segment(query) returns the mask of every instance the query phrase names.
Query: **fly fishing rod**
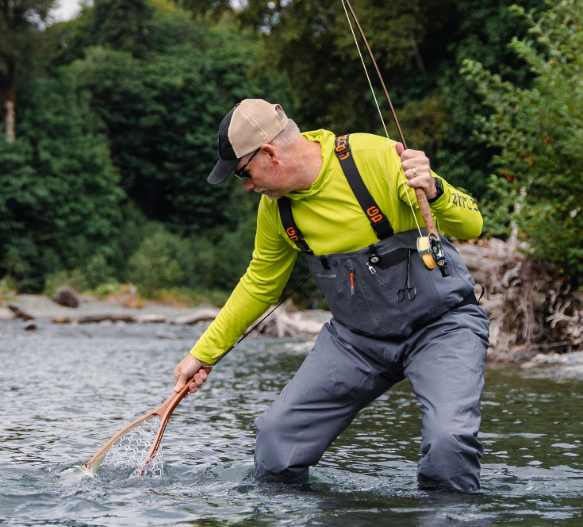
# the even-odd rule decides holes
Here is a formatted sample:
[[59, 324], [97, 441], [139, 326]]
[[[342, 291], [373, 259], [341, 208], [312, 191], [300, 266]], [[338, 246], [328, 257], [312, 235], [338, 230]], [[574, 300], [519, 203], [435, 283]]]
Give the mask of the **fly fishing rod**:
[[[428, 236], [423, 236], [408, 192], [406, 193], [419, 233], [417, 241], [417, 251], [424, 265], [429, 271], [438, 267], [444, 277], [449, 276], [445, 254], [442, 247], [438, 232], [435, 226], [427, 197], [422, 188], [416, 187], [415, 192], [420, 212], [424, 221]], [[343, 5], [350, 28], [378, 111], [387, 137], [390, 139], [387, 129], [365, 62], [348, 13], [349, 10], [365, 45], [381, 84], [400, 138], [403, 147], [407, 150], [407, 145], [399, 122], [387, 89], [382, 76], [367, 39], [351, 4], [349, 0], [342, 0]], [[404, 185], [402, 173], [400, 169], [401, 180]]]

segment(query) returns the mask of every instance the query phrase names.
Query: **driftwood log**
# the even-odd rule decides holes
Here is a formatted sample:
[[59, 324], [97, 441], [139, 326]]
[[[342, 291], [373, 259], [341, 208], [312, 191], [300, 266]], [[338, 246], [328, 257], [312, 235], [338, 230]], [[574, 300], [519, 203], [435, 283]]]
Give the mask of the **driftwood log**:
[[193, 325], [199, 322], [210, 321], [214, 320], [218, 314], [220, 310], [218, 309], [211, 308], [207, 309], [196, 310], [186, 315], [179, 317], [171, 323], [173, 324], [182, 325]]
[[75, 322], [80, 324], [97, 323], [105, 321], [118, 322], [133, 323], [137, 322], [136, 318], [130, 315], [122, 314], [107, 314], [103, 315], [89, 315], [78, 317], [59, 317], [52, 319], [52, 324], [62, 324], [73, 323]]
[[[297, 311], [290, 302], [288, 302], [259, 325], [256, 330], [249, 336], [252, 337], [260, 334], [268, 336], [283, 338], [313, 339], [318, 335], [324, 323], [310, 319], [308, 315], [304, 312]], [[198, 310], [175, 320], [172, 324], [194, 324], [214, 320], [219, 313], [219, 309], [208, 309], [204, 310]], [[255, 327], [256, 322], [250, 326]]]
[[257, 329], [257, 333], [269, 336], [281, 338], [314, 339], [320, 332], [324, 323], [312, 320], [308, 318], [300, 311], [296, 311], [288, 312], [291, 308], [287, 310], [275, 311], [271, 316], [261, 323]]
[[495, 239], [488, 239], [475, 244], [456, 246], [475, 279], [485, 286], [485, 294], [481, 303], [490, 317], [490, 360], [507, 362], [528, 360], [539, 352], [568, 352], [581, 350], [583, 346], [583, 298], [580, 292], [572, 292], [569, 284], [556, 272], [543, 263], [531, 257], [525, 247], [524, 252], [516, 250], [516, 241], [511, 239], [508, 243]]
[[163, 314], [147, 313], [149, 314], [138, 315], [140, 316], [136, 317], [138, 322], [151, 323], [162, 323], [166, 322], [166, 318]]
[[13, 304], [7, 304], [7, 308], [14, 314], [14, 318], [21, 319], [25, 321], [31, 320], [35, 320], [33, 316], [27, 313], [22, 310], [17, 306]]

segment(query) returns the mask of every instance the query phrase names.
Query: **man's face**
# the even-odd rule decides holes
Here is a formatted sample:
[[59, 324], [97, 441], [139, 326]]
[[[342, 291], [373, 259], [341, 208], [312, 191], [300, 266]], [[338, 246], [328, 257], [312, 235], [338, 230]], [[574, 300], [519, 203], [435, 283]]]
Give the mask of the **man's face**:
[[[265, 150], [262, 148], [250, 161], [245, 170], [244, 175], [250, 179], [241, 180], [245, 191], [254, 191], [266, 196], [269, 200], [276, 200], [294, 189], [290, 187], [284, 172], [284, 168], [278, 158], [278, 153], [270, 149]], [[241, 169], [251, 157], [254, 153], [250, 153], [242, 158], [235, 168], [235, 171]]]

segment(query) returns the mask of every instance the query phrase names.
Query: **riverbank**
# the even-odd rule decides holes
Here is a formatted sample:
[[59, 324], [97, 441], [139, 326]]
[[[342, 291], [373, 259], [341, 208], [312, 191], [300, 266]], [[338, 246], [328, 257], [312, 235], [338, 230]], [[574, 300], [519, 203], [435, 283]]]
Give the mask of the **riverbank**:
[[[516, 241], [489, 239], [467, 244], [457, 244], [458, 250], [477, 283], [475, 291], [477, 297], [483, 296], [480, 302], [490, 317], [491, 333], [488, 361], [492, 363], [513, 364], [528, 369], [540, 368], [564, 378], [583, 378], [583, 294], [579, 291], [571, 291], [569, 285], [558, 276], [528, 256], [527, 248], [517, 249]], [[171, 337], [182, 333], [173, 326], [196, 326], [201, 333], [218, 314], [219, 309], [209, 304], [186, 307], [175, 300], [164, 302], [146, 301], [129, 286], [124, 286], [124, 293], [103, 299], [84, 297], [78, 308], [62, 307], [44, 295], [19, 295], [0, 303], [0, 320], [12, 320], [17, 310], [43, 322], [37, 323], [33, 321], [11, 324], [9, 331], [46, 330], [50, 324], [76, 325], [128, 323], [160, 325], [159, 333]], [[332, 316], [328, 311], [318, 310], [299, 311], [288, 302], [262, 323], [250, 337], [261, 335], [279, 338], [288, 338], [303, 341], [302, 350], [308, 350], [322, 327]]]
[[[0, 304], [0, 320], [15, 321], [11, 326], [11, 331], [38, 331], [41, 326], [46, 330], [49, 325], [88, 325], [117, 323], [126, 324], [156, 324], [162, 326], [196, 326], [203, 330], [217, 316], [219, 309], [209, 304], [201, 304], [194, 307], [184, 307], [179, 305], [154, 302], [141, 302], [142, 308], [131, 307], [133, 303], [126, 298], [111, 297], [105, 300], [98, 300], [84, 297], [78, 308], [65, 307], [57, 304], [45, 295], [19, 295]], [[306, 340], [315, 340], [323, 324], [332, 318], [330, 312], [322, 310], [297, 311], [291, 303], [286, 303], [263, 322], [258, 327], [250, 336], [262, 335], [270, 337]]]

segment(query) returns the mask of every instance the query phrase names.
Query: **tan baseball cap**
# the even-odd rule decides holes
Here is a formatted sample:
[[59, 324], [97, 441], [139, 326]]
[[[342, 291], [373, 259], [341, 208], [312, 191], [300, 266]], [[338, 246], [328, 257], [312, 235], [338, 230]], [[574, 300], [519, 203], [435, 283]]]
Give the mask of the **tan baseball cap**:
[[263, 144], [271, 142], [284, 130], [288, 123], [288, 118], [280, 105], [270, 103], [261, 99], [245, 99], [234, 107], [225, 117], [221, 123], [218, 135], [218, 141], [219, 159], [208, 178], [208, 182], [214, 185], [220, 184], [227, 179], [242, 157], [259, 149]]

